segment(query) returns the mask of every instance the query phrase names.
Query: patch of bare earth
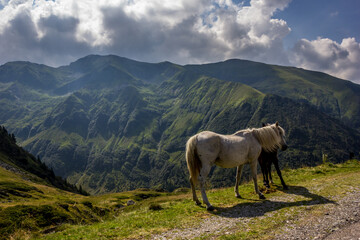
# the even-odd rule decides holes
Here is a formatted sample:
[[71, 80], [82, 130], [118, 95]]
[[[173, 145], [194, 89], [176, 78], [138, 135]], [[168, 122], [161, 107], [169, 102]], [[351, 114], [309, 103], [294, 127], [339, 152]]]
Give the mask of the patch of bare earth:
[[276, 239], [323, 239], [330, 240], [337, 239], [360, 240], [360, 188], [353, 188], [352, 191], [348, 192], [345, 197], [333, 197], [332, 199], [334, 203], [322, 206], [315, 216], [312, 212], [308, 214], [304, 213], [301, 218], [290, 222], [278, 232], [283, 232], [273, 238]]

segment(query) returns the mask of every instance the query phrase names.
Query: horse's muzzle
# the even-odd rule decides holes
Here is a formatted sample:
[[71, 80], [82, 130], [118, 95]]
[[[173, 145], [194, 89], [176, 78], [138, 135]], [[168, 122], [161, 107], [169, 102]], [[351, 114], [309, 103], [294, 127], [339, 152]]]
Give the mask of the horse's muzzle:
[[284, 151], [289, 147], [286, 145], [282, 145], [281, 148], [282, 151]]

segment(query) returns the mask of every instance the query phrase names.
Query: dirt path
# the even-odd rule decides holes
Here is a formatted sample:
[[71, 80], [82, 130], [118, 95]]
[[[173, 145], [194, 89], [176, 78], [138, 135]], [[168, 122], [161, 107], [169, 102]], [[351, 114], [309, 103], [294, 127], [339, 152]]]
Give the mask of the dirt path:
[[357, 222], [353, 223], [336, 231], [335, 231], [325, 238], [325, 240], [339, 240], [337, 239], [346, 240], [356, 240], [360, 239], [360, 222]]
[[345, 197], [334, 197], [332, 200], [336, 203], [323, 206], [321, 208], [317, 215], [309, 214], [305, 214], [297, 221], [291, 222], [282, 229], [283, 233], [275, 237], [274, 239], [324, 239], [328, 240], [333, 239], [360, 239], [360, 187], [347, 193]]
[[[267, 239], [325, 239], [329, 240], [336, 239], [360, 239], [360, 187], [351, 189], [345, 196], [335, 196], [328, 199], [312, 193], [311, 189], [293, 186], [286, 194], [276, 197], [271, 197], [266, 201], [261, 201], [250, 204], [240, 204], [229, 209], [223, 209], [217, 208], [218, 212], [208, 218], [203, 220], [199, 226], [183, 229], [174, 229], [152, 237], [152, 239], [193, 239], [197, 237], [204, 236], [208, 239], [216, 239], [221, 236], [243, 231], [248, 231], [247, 227], [253, 219], [270, 218], [275, 217], [278, 210], [285, 207], [289, 207], [289, 219], [284, 226], [277, 229], [272, 229], [272, 234], [267, 236]], [[303, 206], [296, 218], [290, 215], [292, 210], [298, 206]]]

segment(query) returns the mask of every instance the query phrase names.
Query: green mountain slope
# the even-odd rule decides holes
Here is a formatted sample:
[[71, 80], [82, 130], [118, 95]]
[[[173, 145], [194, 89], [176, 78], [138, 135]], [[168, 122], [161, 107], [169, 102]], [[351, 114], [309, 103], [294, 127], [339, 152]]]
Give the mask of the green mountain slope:
[[[30, 236], [38, 239], [40, 233], [45, 234], [60, 229], [61, 224], [88, 224], [98, 222], [105, 218], [109, 217], [109, 206], [104, 207], [92, 205], [92, 203], [88, 201], [89, 197], [78, 194], [79, 190], [58, 177], [55, 177], [53, 172], [48, 168], [22, 149], [14, 145], [12, 137], [10, 136], [10, 143], [7, 141], [8, 137], [4, 136], [3, 128], [1, 126], [0, 135], [0, 235], [0, 239], [30, 239]], [[2, 151], [5, 145], [7, 151]]]
[[57, 86], [63, 81], [65, 77], [63, 72], [57, 70], [51, 67], [44, 65], [36, 64], [28, 62], [11, 62], [0, 66], [0, 83], [16, 83], [21, 84], [31, 89], [44, 90], [42, 91], [49, 90]]
[[[0, 123], [15, 133], [22, 145], [31, 152], [40, 156], [43, 161], [54, 169], [55, 173], [67, 178], [72, 183], [80, 184], [87, 190], [95, 194], [133, 189], [140, 187], [164, 188], [169, 190], [188, 185], [186, 164], [184, 159], [184, 147], [188, 137], [202, 130], [210, 130], [225, 134], [229, 134], [248, 127], [260, 127], [262, 122], [274, 122], [278, 120], [287, 132], [290, 149], [281, 154], [281, 164], [291, 167], [321, 163], [322, 152], [328, 154], [330, 159], [337, 162], [348, 158], [350, 152], [358, 152], [360, 135], [358, 131], [345, 125], [357, 118], [353, 111], [356, 101], [348, 108], [349, 118], [335, 116], [332, 110], [334, 93], [338, 94], [346, 102], [358, 99], [353, 95], [342, 96], [341, 91], [331, 92], [327, 89], [320, 95], [320, 83], [315, 83], [314, 77], [297, 86], [298, 91], [306, 91], [316, 85], [314, 93], [325, 108], [321, 109], [317, 103], [309, 100], [299, 101], [310, 97], [306, 93], [303, 98], [288, 89], [293, 78], [306, 79], [300, 74], [313, 74], [302, 70], [290, 72], [287, 77], [280, 77], [280, 71], [288, 72], [289, 68], [268, 65], [232, 60], [224, 63], [229, 65], [224, 69], [217, 65], [181, 66], [166, 62], [157, 64], [143, 63], [115, 56], [100, 56], [90, 55], [67, 66], [51, 69], [53, 76], [59, 76], [53, 88], [29, 88], [17, 79], [9, 77], [0, 79]], [[234, 170], [214, 168], [211, 180], [214, 186], [233, 184]], [[340, 85], [347, 92], [356, 91], [358, 85], [335, 79], [335, 83]], [[240, 75], [263, 87], [251, 87], [249, 82], [243, 83], [233, 80]], [[220, 76], [212, 76], [217, 68]], [[33, 69], [40, 66], [28, 63]], [[11, 72], [4, 64], [1, 68]], [[282, 96], [273, 95], [268, 92], [274, 92]], [[212, 72], [205, 74], [204, 68]], [[263, 81], [264, 75], [269, 76]]]
[[307, 102], [315, 106], [320, 110], [333, 117], [340, 119], [348, 125], [360, 130], [360, 110], [359, 106], [360, 100], [360, 86], [349, 81], [345, 81], [320, 72], [309, 71], [297, 68], [271, 65], [249, 61], [233, 59], [223, 62], [199, 65], [187, 65], [185, 68], [198, 73], [224, 80], [244, 83], [257, 89], [261, 92], [275, 94], [297, 100]]

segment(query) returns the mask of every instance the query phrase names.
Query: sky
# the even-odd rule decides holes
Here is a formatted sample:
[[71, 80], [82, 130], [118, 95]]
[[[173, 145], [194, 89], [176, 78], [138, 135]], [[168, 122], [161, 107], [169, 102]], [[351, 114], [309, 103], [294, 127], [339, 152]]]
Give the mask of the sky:
[[98, 54], [102, 55], [113, 54], [144, 62], [157, 62], [168, 61], [179, 64], [196, 64], [222, 61], [233, 58], [243, 59], [273, 64], [298, 67], [310, 70], [321, 71], [360, 84], [360, 0], [354, 0], [96, 0], [0, 0], [0, 65], [10, 61], [29, 61], [49, 65], [55, 67], [65, 65], [89, 54]]

